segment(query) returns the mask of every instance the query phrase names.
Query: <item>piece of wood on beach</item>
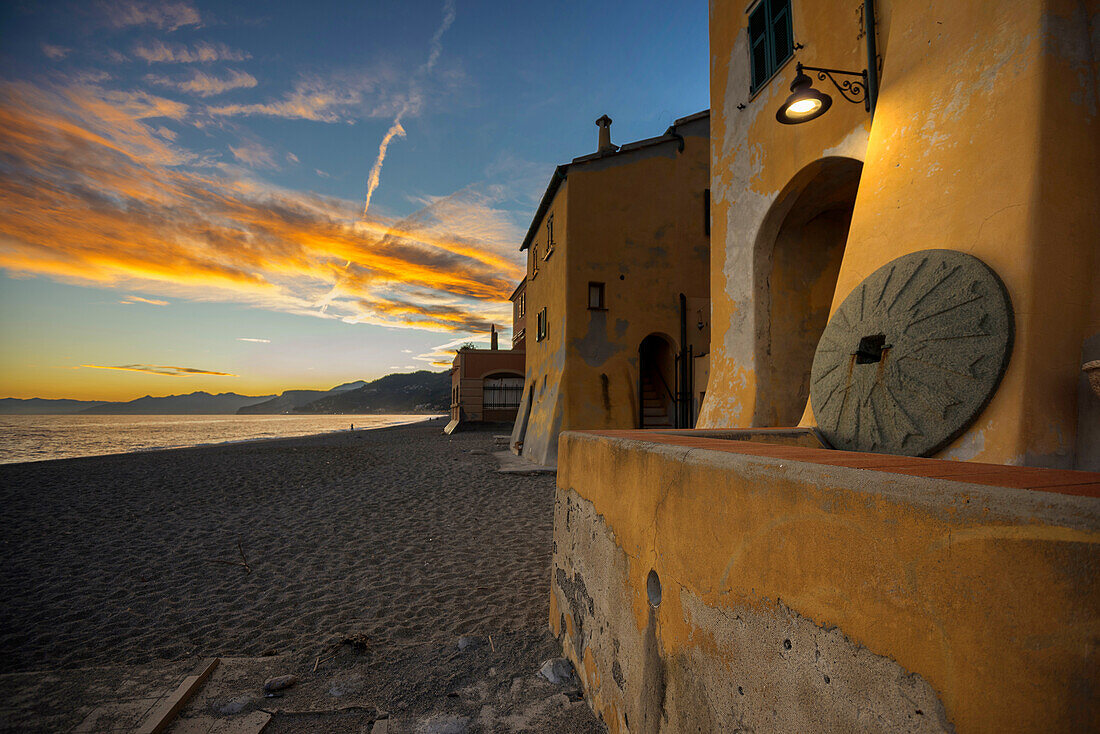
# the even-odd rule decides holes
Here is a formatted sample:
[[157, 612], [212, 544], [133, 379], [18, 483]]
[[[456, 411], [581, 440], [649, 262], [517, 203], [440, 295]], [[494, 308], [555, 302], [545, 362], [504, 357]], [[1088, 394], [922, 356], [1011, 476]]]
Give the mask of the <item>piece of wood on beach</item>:
[[170, 729], [171, 734], [259, 734], [273, 718], [270, 712], [259, 710], [242, 717], [233, 719], [217, 718], [205, 716], [183, 719]]
[[173, 692], [154, 707], [140, 726], [136, 730], [138, 734], [160, 734], [166, 730], [174, 718], [192, 696], [205, 682], [217, 667], [220, 662], [220, 658], [213, 658], [203, 662], [202, 666], [197, 674], [187, 676]]

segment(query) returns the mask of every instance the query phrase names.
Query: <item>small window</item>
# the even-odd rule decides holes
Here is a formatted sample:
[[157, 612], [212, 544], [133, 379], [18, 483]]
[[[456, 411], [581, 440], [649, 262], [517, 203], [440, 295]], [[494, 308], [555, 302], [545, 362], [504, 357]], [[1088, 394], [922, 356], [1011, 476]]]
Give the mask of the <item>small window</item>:
[[794, 47], [790, 4], [790, 0], [761, 0], [750, 14], [748, 27], [752, 84], [751, 82], [750, 93], [755, 93], [779, 68], [792, 55]]
[[601, 282], [590, 282], [588, 286], [588, 309], [593, 310], [603, 310], [606, 308], [605, 303], [605, 284]]
[[545, 306], [539, 313], [537, 317], [537, 330], [536, 341], [542, 341], [548, 337], [548, 325], [547, 310]]
[[533, 242], [531, 246], [531, 266], [529, 275], [529, 279], [534, 279], [537, 275], [539, 269], [538, 266], [538, 242]]
[[547, 218], [546, 225], [547, 245], [545, 254], [543, 260], [549, 259], [549, 258], [553, 251], [555, 246], [553, 226], [553, 215], [551, 215]]
[[525, 293], [521, 293], [517, 300], [517, 317], [520, 318], [524, 317], [525, 313]]
[[711, 233], [711, 210], [710, 189], [708, 188], [704, 190], [704, 234], [709, 237]]

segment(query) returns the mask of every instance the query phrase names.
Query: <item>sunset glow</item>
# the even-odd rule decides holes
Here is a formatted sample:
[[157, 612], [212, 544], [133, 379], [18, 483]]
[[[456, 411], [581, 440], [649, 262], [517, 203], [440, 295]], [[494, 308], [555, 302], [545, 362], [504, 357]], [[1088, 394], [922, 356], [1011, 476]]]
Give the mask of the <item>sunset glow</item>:
[[[109, 399], [196, 389], [263, 393], [379, 376], [389, 371], [447, 367], [454, 343], [485, 341], [491, 323], [507, 331], [512, 316], [508, 296], [525, 273], [519, 243], [555, 163], [590, 148], [591, 122], [602, 109], [588, 101], [568, 116], [582, 143], [521, 129], [493, 136], [483, 127], [494, 114], [532, 125], [514, 96], [493, 89], [509, 79], [471, 54], [481, 33], [507, 32], [476, 18], [486, 12], [446, 0], [356, 11], [354, 24], [335, 12], [252, 17], [250, 7], [130, 1], [107, 4], [48, 3], [4, 10], [6, 72], [0, 78], [0, 332], [6, 348], [0, 359], [0, 396]], [[401, 36], [364, 50], [353, 29], [376, 27], [376, 16], [408, 12]], [[580, 101], [588, 81], [557, 81]], [[539, 67], [516, 56], [514, 76]], [[192, 363], [202, 368], [157, 367]], [[641, 98], [623, 103], [646, 108]]]

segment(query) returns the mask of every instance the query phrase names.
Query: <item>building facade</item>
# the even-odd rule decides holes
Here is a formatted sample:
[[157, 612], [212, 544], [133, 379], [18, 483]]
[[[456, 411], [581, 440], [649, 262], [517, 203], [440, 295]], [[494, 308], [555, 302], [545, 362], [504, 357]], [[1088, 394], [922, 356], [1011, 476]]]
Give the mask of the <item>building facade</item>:
[[1090, 49], [1095, 36], [1096, 4], [1074, 2], [874, 3], [879, 89], [872, 117], [862, 103], [848, 104], [831, 82], [811, 73], [814, 85], [835, 100], [825, 115], [803, 124], [778, 124], [776, 115], [799, 65], [856, 71], [869, 68], [862, 3], [761, 0], [747, 14], [742, 4], [721, 1], [711, 4], [712, 191], [713, 229], [710, 272], [714, 331], [710, 383], [699, 424], [703, 427], [817, 426], [808, 390], [815, 351], [827, 321], [861, 282], [879, 268], [911, 253], [936, 249], [966, 253], [979, 259], [1002, 280], [1014, 313], [1014, 345], [998, 389], [969, 427], [934, 455], [944, 458], [1059, 468], [1100, 469], [1100, 407], [1088, 389], [1081, 364], [1100, 358], [1100, 258], [1096, 225], [1100, 194], [1095, 56]]
[[491, 326], [490, 349], [463, 347], [458, 350], [452, 364], [451, 373], [452, 381], [450, 419], [444, 430], [448, 434], [476, 424], [493, 423], [510, 424], [515, 421], [524, 383], [525, 352], [524, 347], [524, 294], [526, 278], [517, 287], [510, 297], [513, 305], [513, 326], [512, 349], [500, 350], [495, 326]]
[[[577, 669], [587, 700], [612, 732], [703, 731], [1074, 732], [1100, 730], [1100, 580], [1100, 390], [1090, 391], [1082, 366], [1100, 360], [1100, 65], [1100, 6], [1091, 1], [711, 0], [711, 357], [699, 428], [689, 431], [570, 431], [561, 436], [549, 624]], [[867, 106], [855, 80], [878, 92]]]
[[709, 339], [709, 112], [677, 120], [663, 135], [618, 147], [610, 143], [610, 118], [601, 117], [599, 150], [556, 169], [521, 248], [528, 254], [525, 305], [533, 329], [527, 336], [525, 389], [512, 438], [512, 449], [538, 464], [555, 464], [559, 432], [574, 429], [690, 426], [705, 389]]

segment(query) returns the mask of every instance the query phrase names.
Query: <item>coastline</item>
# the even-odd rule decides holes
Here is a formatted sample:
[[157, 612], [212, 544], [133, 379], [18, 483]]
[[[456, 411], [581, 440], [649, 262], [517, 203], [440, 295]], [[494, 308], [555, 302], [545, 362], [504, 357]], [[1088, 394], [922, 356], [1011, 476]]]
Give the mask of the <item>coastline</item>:
[[[365, 419], [366, 424], [354, 431], [379, 430], [396, 426], [429, 422], [443, 418], [441, 414], [382, 414], [270, 415], [241, 416], [233, 414], [60, 416], [44, 414], [0, 416], [0, 427], [9, 429], [8, 435], [0, 436], [0, 465], [7, 465], [145, 453], [238, 444], [259, 441], [277, 441], [348, 432], [347, 424], [356, 424], [356, 419]], [[64, 422], [76, 418], [94, 421], [113, 418], [123, 428], [128, 419], [137, 425], [144, 421], [163, 419], [162, 423], [177, 424], [182, 428], [186, 428], [189, 419], [193, 421], [207, 421], [220, 419], [245, 423], [258, 423], [282, 419], [303, 421], [312, 423], [333, 422], [337, 418], [344, 427], [328, 428], [274, 436], [268, 435], [208, 441], [202, 440], [186, 441], [163, 446], [145, 445], [123, 450], [101, 450], [101, 446], [85, 451], [40, 458], [22, 458], [17, 455], [26, 449], [19, 447], [20, 438], [12, 436], [10, 430], [21, 422], [43, 417], [51, 422]], [[27, 427], [36, 442], [48, 441], [67, 447], [57, 451], [73, 451], [69, 440], [83, 440], [87, 437], [70, 428], [70, 435], [49, 436], [49, 426], [35, 425]], [[370, 421], [401, 419], [378, 425], [370, 425]], [[18, 456], [9, 462], [8, 455]], [[196, 434], [195, 440], [204, 435]]]
[[[398, 732], [442, 711], [486, 728], [524, 711], [564, 732], [601, 731], [587, 707], [535, 675], [544, 659], [561, 654], [547, 630], [554, 479], [546, 476], [520, 477], [496, 473], [491, 431], [443, 436], [440, 418], [378, 429], [0, 466], [0, 516], [9, 533], [0, 570], [0, 672], [7, 688], [30, 708], [9, 710], [0, 723], [19, 727], [41, 719], [43, 729], [75, 726], [88, 711], [90, 684], [62, 694], [33, 671], [51, 671], [51, 681], [102, 677], [81, 670], [139, 666], [182, 665], [210, 656], [255, 659], [302, 678], [302, 687], [334, 706], [347, 704], [346, 689], [392, 716]], [[267, 705], [252, 681], [243, 713]]]

